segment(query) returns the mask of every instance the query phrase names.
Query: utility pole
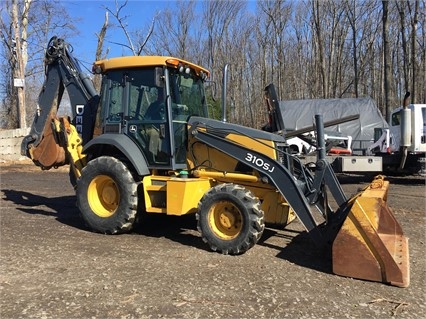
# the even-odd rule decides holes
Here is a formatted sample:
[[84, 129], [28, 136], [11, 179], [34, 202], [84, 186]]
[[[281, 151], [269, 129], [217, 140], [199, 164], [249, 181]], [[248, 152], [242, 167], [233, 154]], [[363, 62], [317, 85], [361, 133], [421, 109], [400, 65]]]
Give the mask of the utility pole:
[[14, 51], [11, 57], [16, 61], [12, 64], [14, 67], [12, 71], [13, 79], [14, 92], [16, 92], [17, 110], [19, 124], [19, 128], [26, 128], [27, 126], [26, 120], [25, 97], [25, 66], [27, 58], [26, 55], [26, 49], [24, 50], [22, 41], [26, 41], [26, 32], [24, 38], [21, 34], [21, 18], [25, 24], [24, 27], [25, 32], [28, 21], [26, 19], [28, 14], [28, 10], [31, 0], [24, 1], [24, 13], [21, 17], [18, 7], [18, 0], [12, 0], [12, 20], [14, 36]]

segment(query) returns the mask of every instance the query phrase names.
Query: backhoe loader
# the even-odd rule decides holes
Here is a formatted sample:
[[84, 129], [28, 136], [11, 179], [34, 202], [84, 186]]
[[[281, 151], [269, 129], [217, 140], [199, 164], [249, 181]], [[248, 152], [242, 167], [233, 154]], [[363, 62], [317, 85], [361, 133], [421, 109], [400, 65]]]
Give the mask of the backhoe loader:
[[[333, 171], [325, 160], [322, 117], [318, 115], [315, 122], [318, 139], [318, 159], [314, 173], [303, 165], [289, 151], [284, 134], [277, 134], [209, 118], [203, 84], [209, 78], [209, 71], [200, 66], [175, 57], [145, 56], [120, 57], [97, 61], [93, 65], [93, 73], [102, 75], [102, 85], [99, 95], [89, 78], [83, 74], [77, 60], [72, 55], [70, 47], [64, 40], [54, 37], [48, 43], [45, 62], [46, 74], [30, 134], [23, 139], [21, 152], [44, 170], [70, 163], [71, 182], [75, 188], [77, 203], [82, 219], [94, 232], [116, 234], [130, 231], [139, 214], [196, 215], [198, 229], [204, 242], [214, 251], [235, 255], [244, 253], [259, 241], [266, 225], [273, 224], [283, 228], [297, 217], [317, 246], [331, 248], [333, 272], [338, 275], [385, 283], [401, 287], [409, 286], [408, 241], [386, 203], [386, 199], [389, 183], [379, 176], [367, 188], [351, 198], [346, 197]], [[285, 132], [278, 108], [275, 88], [270, 84], [265, 90], [265, 100], [270, 116], [270, 126], [281, 132]], [[56, 116], [65, 87], [71, 100], [72, 118]], [[328, 192], [334, 197], [338, 207], [333, 210], [328, 201]], [[224, 73], [224, 88], [228, 79]]]

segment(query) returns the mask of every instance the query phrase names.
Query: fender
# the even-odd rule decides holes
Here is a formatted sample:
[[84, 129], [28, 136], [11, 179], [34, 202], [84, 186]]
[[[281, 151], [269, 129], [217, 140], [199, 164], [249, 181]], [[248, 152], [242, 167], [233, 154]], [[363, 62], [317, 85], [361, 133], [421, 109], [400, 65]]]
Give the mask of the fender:
[[111, 145], [115, 147], [120, 150], [133, 165], [140, 176], [151, 175], [145, 158], [140, 150], [137, 146], [128, 136], [121, 134], [113, 134], [107, 133], [99, 136], [93, 139], [86, 144], [83, 149], [84, 154], [92, 153], [90, 152], [96, 153], [95, 149], [99, 146], [107, 145]]

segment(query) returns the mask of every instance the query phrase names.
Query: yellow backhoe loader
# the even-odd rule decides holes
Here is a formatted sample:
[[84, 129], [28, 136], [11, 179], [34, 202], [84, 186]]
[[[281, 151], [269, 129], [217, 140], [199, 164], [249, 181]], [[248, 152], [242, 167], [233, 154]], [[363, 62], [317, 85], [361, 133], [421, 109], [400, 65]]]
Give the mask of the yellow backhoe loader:
[[[44, 170], [70, 163], [71, 182], [75, 188], [78, 207], [83, 220], [93, 231], [108, 234], [124, 233], [130, 230], [139, 214], [195, 215], [202, 238], [212, 250], [225, 254], [242, 254], [257, 243], [268, 223], [284, 227], [297, 217], [318, 246], [329, 246], [332, 251], [333, 272], [339, 275], [380, 282], [402, 287], [409, 286], [408, 241], [385, 202], [389, 184], [382, 178], [377, 178], [364, 190], [352, 198], [346, 197], [333, 171], [325, 159], [322, 116], [316, 116], [318, 158], [314, 174], [291, 155], [284, 134], [268, 132], [209, 118], [203, 84], [209, 76], [209, 71], [192, 63], [174, 57], [144, 56], [120, 57], [94, 62], [93, 72], [102, 75], [102, 86], [99, 95], [95, 90], [91, 80], [84, 75], [64, 40], [53, 36], [46, 50], [46, 75], [30, 134], [22, 141], [22, 152]], [[278, 131], [284, 132], [273, 84], [265, 88], [265, 100], [269, 110], [271, 127]], [[70, 98], [73, 114], [72, 118], [58, 118], [57, 113], [65, 87]], [[337, 201], [338, 208], [333, 210], [328, 203], [328, 192]], [[224, 88], [228, 79], [224, 73]]]

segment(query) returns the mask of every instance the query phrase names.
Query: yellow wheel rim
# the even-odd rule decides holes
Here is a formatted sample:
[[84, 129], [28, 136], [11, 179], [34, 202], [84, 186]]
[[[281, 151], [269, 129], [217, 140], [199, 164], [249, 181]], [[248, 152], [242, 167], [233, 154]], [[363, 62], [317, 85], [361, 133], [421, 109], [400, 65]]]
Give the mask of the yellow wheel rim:
[[209, 211], [208, 215], [208, 219], [211, 230], [213, 231], [215, 235], [224, 240], [229, 240], [233, 239], [238, 236], [242, 229], [243, 224], [242, 215], [239, 209], [233, 204], [227, 201], [221, 201], [212, 205]]
[[91, 208], [94, 213], [99, 216], [104, 218], [112, 216], [115, 212], [119, 204], [120, 198], [120, 194], [117, 186], [112, 178], [108, 176], [104, 175], [99, 175], [92, 180], [88, 188], [88, 201]]

